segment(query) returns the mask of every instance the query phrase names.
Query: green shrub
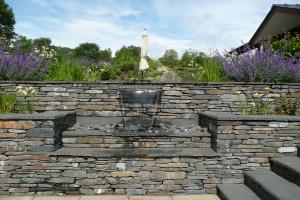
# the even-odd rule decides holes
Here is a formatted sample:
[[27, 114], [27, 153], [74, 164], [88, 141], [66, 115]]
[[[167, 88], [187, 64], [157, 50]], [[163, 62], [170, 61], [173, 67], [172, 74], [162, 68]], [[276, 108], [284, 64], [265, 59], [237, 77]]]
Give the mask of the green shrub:
[[287, 57], [291, 57], [296, 56], [300, 57], [300, 34], [298, 34], [286, 33], [284, 37], [282, 38], [275, 38], [272, 42], [271, 40], [272, 47], [274, 51], [279, 51], [285, 55]]
[[275, 110], [276, 114], [283, 115], [295, 115], [297, 111], [300, 107], [300, 98], [292, 99], [294, 98], [282, 96], [275, 100]]
[[64, 59], [64, 60], [56, 65], [51, 67], [50, 71], [46, 79], [46, 80], [63, 81], [81, 81], [85, 80], [86, 74], [88, 69], [79, 62], [73, 59], [67, 60], [68, 59]]
[[14, 94], [0, 94], [0, 113], [9, 113], [13, 112], [15, 107], [16, 101], [16, 95]]

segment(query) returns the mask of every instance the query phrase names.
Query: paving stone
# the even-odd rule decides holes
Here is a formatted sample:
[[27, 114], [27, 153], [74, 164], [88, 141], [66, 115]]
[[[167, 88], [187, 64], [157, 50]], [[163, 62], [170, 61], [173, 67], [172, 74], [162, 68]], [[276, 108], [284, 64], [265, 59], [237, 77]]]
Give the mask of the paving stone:
[[25, 196], [21, 195], [23, 196], [1, 196], [0, 194], [0, 199], [3, 200], [33, 200], [33, 196], [29, 196], [23, 195]]
[[155, 196], [151, 196], [145, 195], [147, 196], [129, 196], [129, 200], [172, 200], [172, 196], [161, 196], [157, 195]]
[[81, 196], [80, 200], [128, 200], [128, 197], [126, 196], [109, 195], [101, 195], [97, 196], [95, 195], [91, 196], [85, 195], [83, 196]]
[[205, 194], [202, 194], [198, 195], [177, 195], [173, 196], [173, 200], [220, 200], [220, 198], [216, 195]]

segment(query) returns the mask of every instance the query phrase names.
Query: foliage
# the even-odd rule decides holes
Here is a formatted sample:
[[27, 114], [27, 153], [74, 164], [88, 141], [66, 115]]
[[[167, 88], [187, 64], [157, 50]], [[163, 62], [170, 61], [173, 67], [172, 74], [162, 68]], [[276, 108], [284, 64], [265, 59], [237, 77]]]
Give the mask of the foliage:
[[18, 50], [11, 52], [7, 52], [2, 48], [0, 46], [0, 80], [44, 80], [45, 77], [48, 72], [49, 68], [48, 66], [47, 59], [44, 57], [38, 55], [34, 52], [26, 53], [22, 53], [22, 52]]
[[32, 42], [34, 47], [37, 49], [41, 49], [47, 47], [45, 48], [50, 48], [52, 42], [50, 38], [41, 37], [41, 38], [34, 39]]
[[164, 54], [159, 60], [162, 64], [168, 67], [172, 68], [176, 68], [178, 66], [179, 62], [178, 53], [173, 49], [169, 49], [171, 50], [166, 50], [166, 52]]
[[192, 76], [195, 81], [202, 81], [209, 82], [224, 81], [226, 78], [225, 73], [218, 59], [214, 57], [206, 57], [200, 62], [203, 63], [195, 66], [193, 71]]
[[15, 38], [15, 39], [13, 43], [13, 48], [16, 49], [20, 50], [22, 52], [26, 53], [30, 53], [34, 49], [33, 45], [33, 41], [30, 39], [26, 38], [26, 37], [21, 35], [17, 35]]
[[108, 80], [115, 80], [117, 78], [117, 74], [119, 73], [117, 69], [116, 68], [112, 68], [112, 67], [107, 66], [105, 67], [101, 70], [101, 80], [107, 81]]
[[99, 60], [100, 56], [99, 52], [100, 50], [99, 46], [97, 44], [93, 43], [83, 43], [74, 49], [74, 55], [76, 58], [85, 57], [83, 58], [88, 58], [95, 61]]
[[46, 78], [46, 80], [63, 81], [68, 81], [72, 80], [77, 81], [81, 81], [86, 80], [86, 73], [88, 69], [80, 62], [78, 60], [72, 59], [73, 60], [64, 59], [63, 61], [59, 63], [59, 65], [52, 66], [49, 73]]
[[276, 38], [271, 41], [271, 44], [274, 51], [278, 51], [282, 53], [287, 57], [292, 57], [296, 56], [296, 57], [300, 58], [300, 34], [298, 33], [293, 33], [295, 34], [290, 33], [286, 33], [284, 37], [282, 38]]
[[167, 71], [159, 77], [157, 78], [158, 82], [168, 83], [181, 82], [181, 79], [180, 78], [174, 71], [170, 70], [168, 71]]
[[15, 94], [11, 94], [7, 93], [8, 94], [2, 93], [0, 93], [0, 113], [10, 113], [14, 111], [14, 109], [16, 102], [16, 96]]
[[4, 0], [0, 0], [0, 40], [2, 40], [6, 42], [10, 40], [14, 35], [14, 29], [15, 21], [14, 14], [12, 10]]
[[276, 114], [283, 115], [295, 115], [297, 111], [300, 107], [300, 98], [294, 98], [283, 96], [281, 96], [275, 100], [275, 110]]
[[100, 50], [99, 53], [99, 59], [102, 61], [111, 61], [112, 59], [112, 52], [110, 48], [107, 49], [103, 50]]
[[270, 112], [269, 111], [271, 104], [271, 102], [267, 99], [264, 98], [270, 93], [270, 88], [266, 87], [264, 93], [261, 94], [257, 93], [256, 92], [253, 96], [253, 100], [251, 101], [246, 97], [245, 101], [242, 100], [240, 91], [235, 92], [238, 96], [240, 108], [240, 112], [245, 115], [266, 115]]
[[241, 55], [233, 54], [225, 58], [219, 55], [219, 59], [222, 64], [228, 78], [234, 81], [255, 82], [300, 82], [300, 60], [293, 57], [291, 58], [287, 58], [279, 52], [273, 52], [271, 49], [266, 47], [264, 50], [260, 50], [256, 49], [245, 53]]
[[35, 109], [35, 100], [36, 90], [32, 87], [26, 87], [18, 86], [16, 89], [17, 99], [15, 107], [16, 107], [16, 111], [20, 113], [33, 113]]
[[25, 87], [20, 86], [16, 87], [16, 93], [0, 93], [0, 113], [10, 113], [14, 112], [21, 113], [33, 113], [35, 109], [35, 100], [36, 90], [32, 87]]

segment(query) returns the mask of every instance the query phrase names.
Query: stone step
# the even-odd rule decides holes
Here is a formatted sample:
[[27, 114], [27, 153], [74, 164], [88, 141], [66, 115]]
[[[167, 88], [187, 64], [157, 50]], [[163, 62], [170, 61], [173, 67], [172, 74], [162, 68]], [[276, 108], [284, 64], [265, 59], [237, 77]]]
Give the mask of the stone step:
[[300, 195], [300, 187], [293, 183], [279, 176], [273, 172], [269, 170], [264, 169], [260, 169], [258, 170], [245, 172], [245, 184], [257, 194], [261, 199], [266, 200], [294, 200], [299, 199]]
[[271, 161], [271, 168], [274, 172], [288, 180], [300, 186], [300, 158], [298, 157], [284, 157], [280, 158], [273, 158], [269, 161]]
[[134, 157], [139, 158], [145, 158], [150, 157], [148, 158], [159, 157], [217, 157], [219, 156], [213, 149], [209, 148], [124, 148], [116, 149], [94, 148], [70, 148], [64, 147], [50, 154], [52, 155], [73, 156], [94, 157], [109, 158], [113, 157], [114, 158], [130, 158]]
[[261, 200], [253, 191], [243, 184], [221, 184], [217, 185], [217, 192], [219, 196], [222, 200]]

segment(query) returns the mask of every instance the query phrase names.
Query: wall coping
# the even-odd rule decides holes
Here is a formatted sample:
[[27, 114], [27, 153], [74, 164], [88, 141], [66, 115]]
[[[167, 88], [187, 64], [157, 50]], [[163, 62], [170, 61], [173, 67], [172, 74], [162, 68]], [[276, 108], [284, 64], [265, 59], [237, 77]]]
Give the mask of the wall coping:
[[259, 82], [132, 82], [112, 81], [98, 81], [94, 82], [82, 81], [0, 81], [0, 84], [38, 84], [47, 85], [51, 84], [55, 85], [64, 84], [89, 84], [93, 85], [102, 84], [106, 85], [106, 84], [127, 85], [165, 85], [170, 84], [191, 85], [205, 85], [203, 86], [210, 85], [224, 85], [228, 84], [233, 85], [231, 84], [240, 85], [291, 85], [300, 86], [300, 83], [277, 83], [273, 82], [269, 83]]
[[69, 115], [74, 115], [75, 113], [75, 111], [45, 111], [47, 112], [28, 114], [9, 113], [7, 114], [0, 114], [0, 120], [50, 120], [59, 119]]
[[113, 158], [130, 158], [137, 157], [135, 158], [166, 157], [217, 157], [220, 155], [210, 148], [124, 148], [116, 149], [94, 148], [72, 148], [64, 147], [50, 154], [52, 156], [59, 156], [90, 157]]
[[300, 116], [279, 115], [237, 115], [232, 113], [220, 112], [204, 112], [200, 114], [199, 115], [199, 119], [201, 119], [201, 117], [206, 117], [219, 121], [270, 121], [275, 122], [273, 121], [284, 122], [300, 122]]

